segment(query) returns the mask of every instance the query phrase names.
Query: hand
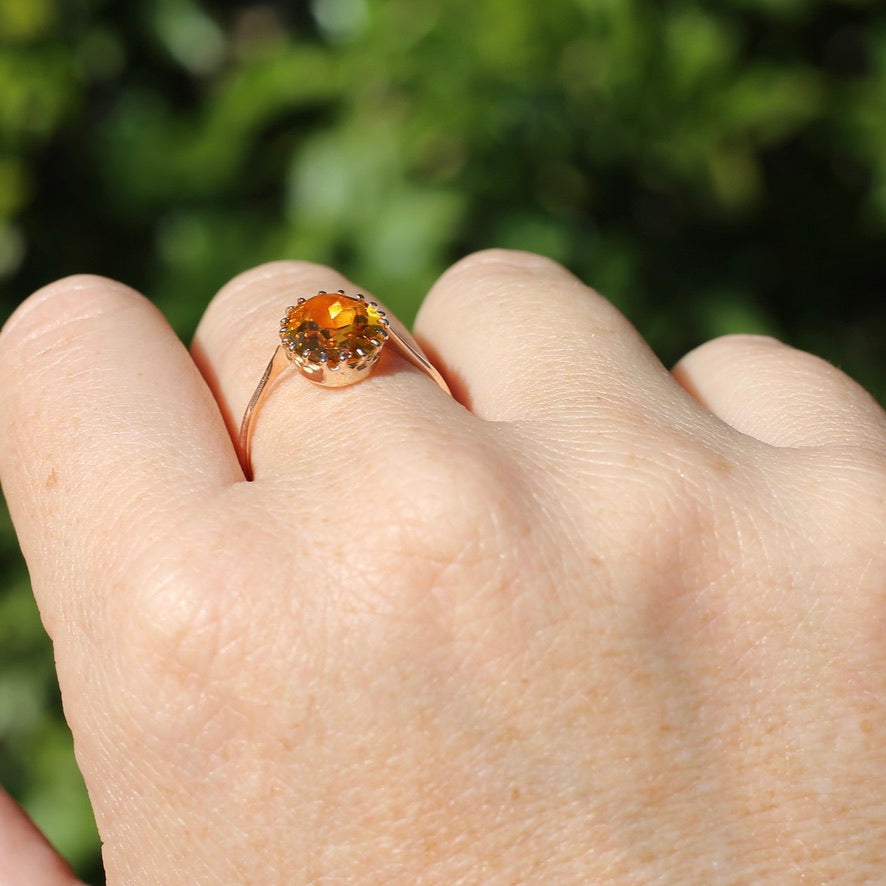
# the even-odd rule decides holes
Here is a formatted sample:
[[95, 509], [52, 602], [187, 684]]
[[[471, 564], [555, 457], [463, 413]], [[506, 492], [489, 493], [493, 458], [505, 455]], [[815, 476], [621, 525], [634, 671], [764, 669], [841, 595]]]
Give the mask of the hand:
[[0, 886], [76, 886], [78, 882], [68, 866], [56, 853], [27, 816], [4, 791], [0, 790]]
[[55, 652], [66, 713], [98, 821], [109, 883], [763, 883], [875, 881], [886, 868], [886, 416], [860, 387], [826, 362], [768, 339], [736, 336], [702, 345], [669, 374], [615, 308], [552, 262], [524, 254], [488, 251], [457, 264], [433, 287], [418, 317], [415, 333], [450, 383], [455, 400], [391, 352], [371, 379], [333, 391], [292, 375], [275, 388], [255, 422], [252, 483], [244, 482], [234, 445], [237, 423], [271, 353], [280, 312], [299, 294], [355, 287], [326, 267], [280, 262], [241, 275], [212, 301], [189, 355], [151, 304], [121, 285], [88, 276], [56, 282], [27, 301], [0, 335], [0, 462], [4, 486]]

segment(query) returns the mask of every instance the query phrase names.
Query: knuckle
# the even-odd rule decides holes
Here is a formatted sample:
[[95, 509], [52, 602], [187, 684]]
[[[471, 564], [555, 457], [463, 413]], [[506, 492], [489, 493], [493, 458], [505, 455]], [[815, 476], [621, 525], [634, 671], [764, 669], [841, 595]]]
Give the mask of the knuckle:
[[269, 570], [269, 560], [282, 554], [276, 536], [252, 550], [231, 542], [231, 523], [205, 524], [185, 515], [162, 531], [153, 532], [154, 542], [117, 567], [120, 589], [109, 602], [115, 632], [112, 656], [119, 682], [121, 715], [154, 745], [162, 748], [184, 736], [198, 743], [240, 718], [257, 722], [279, 698], [282, 662], [288, 662], [292, 673], [301, 659], [304, 639], [291, 569]]
[[331, 287], [330, 280], [338, 281], [342, 279], [340, 274], [328, 266], [307, 261], [280, 260], [264, 263], [240, 273], [223, 286], [214, 299], [210, 308], [215, 310], [232, 308], [242, 313], [244, 302], [252, 303], [255, 290], [289, 290], [294, 286], [308, 288], [316, 285], [318, 289]]
[[498, 521], [505, 504], [510, 477], [506, 466], [501, 458], [478, 447], [472, 451], [450, 452], [442, 459], [438, 453], [417, 454], [402, 463], [399, 481], [399, 521], [405, 526], [413, 526], [423, 539], [429, 537], [445, 549], [461, 546], [465, 535], [474, 537], [487, 525]]
[[733, 333], [720, 336], [705, 342], [693, 349], [680, 359], [674, 368], [675, 374], [688, 365], [712, 363], [729, 362], [738, 359], [745, 359], [765, 352], [770, 357], [775, 350], [780, 349], [788, 350], [787, 346], [771, 336], [742, 333]]
[[277, 319], [282, 308], [291, 302], [294, 293], [307, 293], [346, 287], [350, 285], [337, 271], [324, 265], [304, 261], [282, 260], [263, 264], [239, 274], [222, 287], [207, 307], [197, 331], [197, 340], [220, 343], [228, 340], [231, 329], [239, 330], [244, 343], [250, 336], [242, 333], [247, 330], [265, 330], [270, 318]]
[[540, 255], [523, 251], [498, 248], [492, 248], [473, 253], [463, 258], [450, 267], [444, 274], [441, 280], [466, 276], [473, 278], [478, 277], [496, 277], [502, 274], [533, 274], [562, 276], [568, 274], [563, 266], [551, 259]]
[[126, 561], [124, 568], [128, 587], [118, 614], [121, 625], [122, 651], [128, 671], [142, 672], [149, 680], [189, 681], [198, 678], [209, 680], [224, 679], [236, 669], [244, 651], [251, 616], [250, 601], [241, 591], [254, 571], [254, 564], [234, 550], [221, 524], [211, 529], [197, 523], [186, 512], [162, 530], [155, 527], [153, 542]]
[[0, 332], [0, 350], [14, 349], [31, 350], [48, 340], [54, 345], [62, 333], [83, 322], [124, 309], [135, 299], [143, 299], [135, 291], [118, 282], [96, 275], [80, 274], [61, 279], [45, 286], [26, 299], [11, 316]]
[[793, 384], [810, 385], [818, 401], [824, 394], [838, 402], [848, 394], [853, 395], [859, 387], [851, 378], [835, 366], [819, 356], [784, 343], [771, 336], [754, 334], [736, 333], [718, 337], [702, 344], [686, 355], [675, 367], [677, 371], [688, 364], [699, 363], [706, 366], [738, 367], [742, 370], [764, 368], [771, 374], [773, 382], [789, 381]]
[[[741, 461], [730, 451], [708, 447], [680, 432], [649, 429], [642, 446], [635, 441], [632, 452], [625, 456], [624, 470], [609, 476], [600, 484], [599, 504], [594, 509], [597, 539], [602, 539], [606, 549], [600, 553], [616, 562], [634, 564], [647, 577], [643, 584], [649, 597], [659, 598], [663, 588], [706, 587], [715, 581], [723, 557], [712, 552], [734, 550], [738, 534], [752, 532], [750, 513], [760, 506], [752, 478], [741, 467]], [[747, 501], [747, 513], [737, 513], [731, 502], [738, 500]], [[748, 517], [748, 526], [739, 526]]]
[[135, 583], [126, 610], [122, 613], [124, 645], [124, 651], [134, 669], [179, 674], [202, 674], [209, 670], [215, 654], [221, 629], [219, 604], [210, 591], [205, 579], [196, 579], [186, 564], [167, 564]]
[[788, 349], [788, 346], [775, 337], [766, 334], [744, 333], [731, 333], [718, 336], [700, 346], [703, 348], [712, 347], [737, 350], [742, 349], [747, 350], [769, 348], [781, 348]]
[[534, 566], [530, 552], [537, 551], [519, 481], [502, 455], [479, 448], [472, 453], [449, 448], [443, 457], [440, 453], [401, 461], [396, 481], [389, 484], [388, 497], [379, 503], [378, 516], [362, 540], [361, 550], [374, 552], [369, 565], [352, 561], [345, 566], [351, 577], [338, 601], [349, 625], [360, 624], [360, 634], [378, 639], [371, 646], [396, 660], [414, 656], [417, 648], [456, 663], [472, 656], [509, 658], [522, 649], [526, 600], [525, 590]]
[[244, 665], [249, 655], [248, 642], [255, 639], [255, 630], [232, 588], [236, 582], [213, 569], [207, 571], [202, 556], [203, 575], [186, 550], [165, 557], [161, 566], [147, 567], [130, 579], [130, 586], [116, 620], [116, 652], [120, 715], [135, 728], [144, 741], [161, 749], [185, 741], [199, 744], [239, 711], [240, 701], [262, 695], [260, 678], [250, 679]]
[[387, 551], [404, 594], [417, 594], [419, 599], [431, 590], [468, 588], [463, 576], [470, 574], [472, 583], [482, 585], [489, 576], [500, 573], [512, 559], [521, 530], [522, 508], [514, 471], [502, 454], [482, 445], [460, 447], [453, 443], [442, 456], [439, 451], [415, 452], [398, 464], [397, 474], [388, 485], [388, 499], [378, 511], [383, 517], [374, 526], [379, 549]]

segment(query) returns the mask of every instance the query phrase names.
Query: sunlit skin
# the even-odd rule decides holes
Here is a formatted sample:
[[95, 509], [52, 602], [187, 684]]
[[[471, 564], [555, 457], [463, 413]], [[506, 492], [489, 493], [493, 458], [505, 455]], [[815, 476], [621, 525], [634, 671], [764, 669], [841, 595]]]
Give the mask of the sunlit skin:
[[[300, 294], [360, 288], [327, 267], [289, 261], [238, 276], [210, 303], [189, 353], [151, 303], [122, 285], [91, 276], [58, 281], [27, 300], [0, 334], [0, 472], [44, 622], [52, 638], [66, 713], [103, 842], [110, 884], [311, 883], [877, 883], [886, 867], [886, 415], [861, 387], [826, 362], [768, 338], [736, 336], [705, 343], [668, 372], [618, 310], [559, 266], [538, 256], [493, 250], [468, 257], [444, 274], [425, 299], [414, 331], [455, 396], [386, 348], [373, 375], [351, 386], [328, 390], [291, 373], [268, 395], [253, 431], [254, 482], [245, 482], [234, 443], [240, 418], [276, 342], [281, 310]], [[23, 828], [11, 855], [22, 883], [42, 862], [35, 831]], [[71, 875], [54, 861], [39, 883], [71, 883]], [[6, 803], [0, 817], [14, 824], [18, 811]]]

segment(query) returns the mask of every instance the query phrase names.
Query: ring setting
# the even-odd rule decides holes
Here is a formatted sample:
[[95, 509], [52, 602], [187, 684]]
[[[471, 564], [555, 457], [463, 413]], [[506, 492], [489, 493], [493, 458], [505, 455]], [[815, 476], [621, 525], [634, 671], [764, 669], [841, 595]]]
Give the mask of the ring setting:
[[312, 296], [298, 298], [296, 303], [287, 307], [279, 326], [280, 343], [274, 352], [244, 412], [239, 435], [239, 456], [246, 478], [252, 479], [251, 442], [256, 418], [260, 408], [275, 382], [288, 370], [293, 370], [317, 385], [334, 388], [352, 385], [370, 376], [386, 347], [391, 346], [404, 358], [428, 376], [447, 394], [451, 393], [444, 379], [402, 324], [363, 294], [349, 295], [342, 289], [332, 294], [322, 290]]
[[280, 325], [280, 337], [287, 356], [305, 377], [321, 385], [339, 387], [358, 382], [374, 366], [389, 335], [389, 320], [375, 302], [368, 302], [363, 294], [348, 296], [342, 290], [332, 295], [322, 291], [310, 299], [299, 298], [297, 304], [287, 308]]

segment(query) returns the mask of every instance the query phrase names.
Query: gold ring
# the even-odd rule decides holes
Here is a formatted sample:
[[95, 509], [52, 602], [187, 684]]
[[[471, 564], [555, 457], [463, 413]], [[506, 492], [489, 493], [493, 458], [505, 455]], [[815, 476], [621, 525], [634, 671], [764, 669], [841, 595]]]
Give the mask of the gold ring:
[[367, 300], [362, 293], [351, 296], [341, 290], [332, 294], [321, 291], [310, 297], [298, 299], [296, 304], [287, 307], [279, 329], [281, 344], [277, 347], [246, 408], [240, 427], [239, 454], [247, 479], [252, 479], [251, 458], [251, 438], [257, 413], [273, 385], [285, 370], [295, 370], [314, 383], [328, 387], [342, 387], [361, 381], [370, 375], [386, 345], [390, 344], [404, 357], [430, 377], [448, 394], [449, 388], [441, 375], [425, 356], [408, 331], [394, 318], [389, 318], [376, 302]]

